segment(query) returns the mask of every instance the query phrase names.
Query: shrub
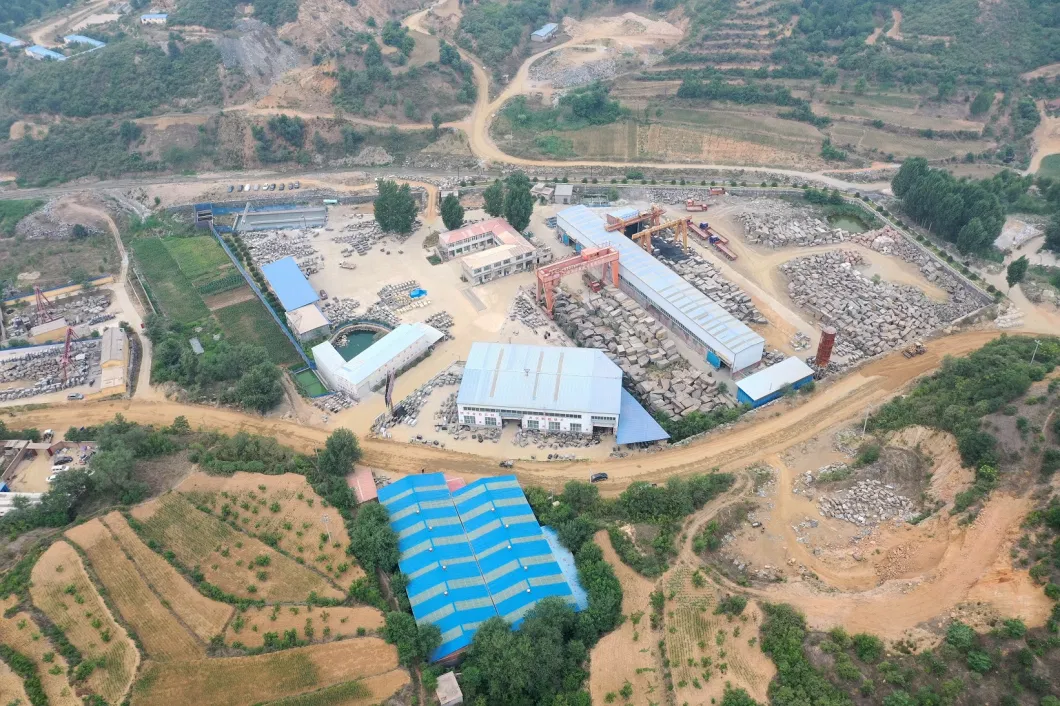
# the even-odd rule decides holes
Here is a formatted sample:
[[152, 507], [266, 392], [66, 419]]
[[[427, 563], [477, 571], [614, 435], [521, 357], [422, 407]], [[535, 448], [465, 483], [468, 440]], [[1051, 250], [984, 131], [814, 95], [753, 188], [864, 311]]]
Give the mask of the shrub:
[[854, 651], [860, 661], [867, 663], [873, 663], [879, 660], [883, 654], [883, 643], [881, 639], [873, 635], [863, 633], [853, 635], [852, 640]]
[[959, 621], [956, 621], [948, 628], [945, 640], [950, 645], [962, 652], [966, 652], [976, 645], [977, 639], [975, 631], [969, 626]]

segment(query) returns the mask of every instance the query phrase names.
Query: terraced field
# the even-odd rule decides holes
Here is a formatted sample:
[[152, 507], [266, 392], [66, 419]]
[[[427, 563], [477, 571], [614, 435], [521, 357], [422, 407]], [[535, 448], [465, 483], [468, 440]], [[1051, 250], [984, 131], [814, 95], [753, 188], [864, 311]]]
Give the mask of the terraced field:
[[384, 625], [383, 615], [379, 610], [365, 606], [318, 608], [306, 606], [273, 606], [264, 608], [252, 607], [234, 619], [225, 632], [225, 643], [230, 644], [240, 643], [250, 648], [263, 646], [266, 633], [275, 633], [279, 636], [292, 629], [297, 632], [299, 639], [317, 642], [326, 642], [374, 632]]
[[[82, 702], [77, 696], [67, 677], [68, 663], [42, 631], [40, 626], [29, 613], [20, 611], [6, 617], [8, 611], [17, 604], [16, 596], [12, 596], [0, 602], [0, 642], [35, 661], [44, 691], [53, 706], [81, 706]], [[0, 703], [8, 703], [17, 696], [17, 692], [9, 691], [12, 687], [6, 686], [0, 679], [0, 693], [5, 695], [0, 699]], [[24, 703], [31, 703], [25, 696]], [[20, 681], [17, 689], [22, 688]], [[15, 696], [8, 696], [14, 692]]]

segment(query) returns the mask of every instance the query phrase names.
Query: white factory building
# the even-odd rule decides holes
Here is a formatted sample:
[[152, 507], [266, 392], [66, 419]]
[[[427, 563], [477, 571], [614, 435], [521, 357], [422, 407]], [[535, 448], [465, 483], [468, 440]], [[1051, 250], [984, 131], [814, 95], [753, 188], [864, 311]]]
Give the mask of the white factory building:
[[474, 284], [480, 284], [515, 273], [533, 270], [537, 264], [551, 260], [551, 250], [536, 248], [503, 218], [497, 217], [440, 234], [439, 239], [439, 251], [449, 259], [460, 258], [462, 273], [465, 280]]
[[598, 212], [579, 204], [561, 211], [557, 216], [557, 227], [564, 241], [575, 245], [575, 249], [610, 247], [619, 252], [620, 288], [690, 346], [717, 367], [723, 364], [735, 372], [760, 364], [764, 347], [763, 338], [638, 245], [622, 232], [605, 230], [604, 213], [621, 218], [631, 218], [639, 212], [634, 208], [612, 209]]
[[460, 424], [473, 427], [500, 427], [507, 421], [514, 421], [527, 430], [582, 433], [614, 432], [618, 443], [644, 443], [668, 438], [665, 432], [622, 386], [622, 370], [601, 351], [596, 349], [475, 342], [469, 352], [457, 398], [458, 416]]
[[412, 323], [399, 326], [347, 362], [329, 341], [314, 347], [312, 353], [317, 367], [317, 371], [331, 390], [343, 392], [359, 401], [384, 384], [391, 370], [396, 374], [411, 366], [426, 354], [432, 346], [444, 337], [441, 332], [424, 323]]

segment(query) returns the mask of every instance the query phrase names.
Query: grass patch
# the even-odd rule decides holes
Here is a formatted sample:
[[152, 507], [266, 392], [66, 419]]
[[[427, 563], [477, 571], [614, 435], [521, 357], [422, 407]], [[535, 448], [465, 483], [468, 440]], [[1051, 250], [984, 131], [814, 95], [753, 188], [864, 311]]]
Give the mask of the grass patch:
[[299, 359], [290, 342], [257, 298], [229, 306], [213, 312], [229, 341], [251, 343], [265, 348], [273, 362], [280, 365], [295, 362]]
[[302, 392], [309, 397], [315, 397], [323, 395], [327, 393], [327, 389], [312, 370], [305, 370], [292, 376]]
[[172, 257], [186, 277], [197, 287], [201, 286], [216, 279], [220, 269], [231, 268], [231, 260], [212, 236], [200, 236], [187, 238], [167, 238], [162, 241]]
[[1049, 155], [1043, 158], [1037, 171], [1035, 176], [1042, 177], [1050, 177], [1056, 179], [1060, 179], [1060, 153]]
[[40, 207], [45, 202], [38, 200], [14, 200], [12, 201], [0, 201], [0, 234], [7, 236], [13, 236], [15, 227], [19, 221]]
[[166, 315], [181, 323], [189, 323], [201, 320], [209, 315], [207, 307], [162, 240], [154, 239], [136, 239], [131, 244], [141, 273], [146, 280], [149, 295], [156, 305], [162, 308]]

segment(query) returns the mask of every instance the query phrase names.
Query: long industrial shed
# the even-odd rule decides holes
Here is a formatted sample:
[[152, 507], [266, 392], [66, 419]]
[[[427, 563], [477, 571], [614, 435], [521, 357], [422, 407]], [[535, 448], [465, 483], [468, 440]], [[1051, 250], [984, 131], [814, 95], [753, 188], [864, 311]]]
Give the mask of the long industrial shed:
[[[620, 288], [635, 299], [683, 340], [716, 365], [715, 357], [736, 372], [758, 364], [763, 356], [764, 339], [635, 243], [621, 231], [607, 232], [603, 217], [582, 204], [562, 210], [557, 216], [557, 227], [566, 238], [573, 241], [578, 249], [610, 247], [619, 252]], [[632, 208], [606, 211], [620, 219], [637, 215], [637, 209]]]

